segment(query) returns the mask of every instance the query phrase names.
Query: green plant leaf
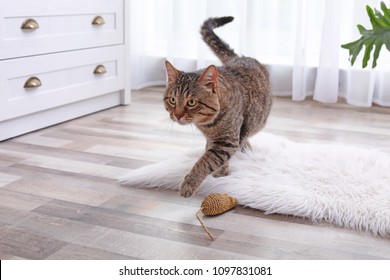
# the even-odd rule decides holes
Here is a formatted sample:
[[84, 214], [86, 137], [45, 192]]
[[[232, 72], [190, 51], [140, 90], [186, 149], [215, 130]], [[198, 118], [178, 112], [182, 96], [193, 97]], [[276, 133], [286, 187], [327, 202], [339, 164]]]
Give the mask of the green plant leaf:
[[390, 24], [390, 9], [387, 9], [387, 8], [384, 2], [381, 2], [381, 8], [384, 14], [384, 18], [386, 21], [387, 22]]
[[372, 29], [370, 31], [361, 25], [358, 25], [357, 27], [361, 35], [360, 39], [350, 43], [344, 44], [341, 47], [349, 50], [349, 56], [352, 66], [355, 62], [357, 57], [364, 46], [365, 50], [362, 65], [363, 68], [367, 67], [369, 61], [371, 56], [372, 51], [375, 49], [373, 56], [372, 68], [376, 67], [378, 58], [383, 45], [385, 45], [388, 51], [390, 51], [390, 9], [386, 7], [385, 3], [381, 1], [381, 9], [383, 14], [379, 11], [368, 6], [366, 6], [367, 13], [369, 17], [370, 21], [372, 25]]

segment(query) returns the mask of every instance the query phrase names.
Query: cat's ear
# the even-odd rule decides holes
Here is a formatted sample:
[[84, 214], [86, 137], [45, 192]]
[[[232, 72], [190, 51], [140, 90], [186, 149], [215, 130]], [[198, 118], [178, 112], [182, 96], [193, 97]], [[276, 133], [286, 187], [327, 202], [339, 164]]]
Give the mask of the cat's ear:
[[165, 61], [166, 70], [168, 78], [168, 83], [171, 83], [175, 81], [180, 75], [180, 71], [177, 70], [169, 61]]
[[216, 87], [217, 87], [218, 73], [216, 66], [212, 65], [211, 65], [207, 67], [202, 74], [198, 79], [199, 82], [203, 85], [215, 91]]

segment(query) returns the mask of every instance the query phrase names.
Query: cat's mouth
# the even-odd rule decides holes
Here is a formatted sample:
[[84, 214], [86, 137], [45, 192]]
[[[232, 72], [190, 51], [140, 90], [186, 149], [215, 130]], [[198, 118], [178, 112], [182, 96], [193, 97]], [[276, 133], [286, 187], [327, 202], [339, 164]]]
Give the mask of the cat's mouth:
[[171, 119], [175, 122], [176, 122], [181, 125], [186, 125], [192, 123], [192, 119], [191, 118], [181, 117], [179, 120], [176, 116], [172, 116], [171, 114]]
[[190, 119], [185, 119], [181, 118], [181, 119], [175, 121], [181, 125], [186, 125], [192, 123], [192, 120]]

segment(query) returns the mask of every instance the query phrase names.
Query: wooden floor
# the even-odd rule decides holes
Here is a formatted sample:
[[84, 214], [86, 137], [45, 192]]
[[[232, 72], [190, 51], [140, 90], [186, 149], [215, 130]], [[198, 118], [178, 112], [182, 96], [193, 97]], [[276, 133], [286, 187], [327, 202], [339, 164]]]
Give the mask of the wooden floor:
[[[115, 178], [128, 170], [171, 157], [187, 149], [204, 144], [204, 140], [194, 127], [188, 126], [183, 127], [171, 122], [162, 105], [162, 88], [150, 88], [142, 91], [134, 92], [131, 106], [114, 108], [0, 143], [0, 259], [390, 259], [390, 239], [341, 228], [325, 223], [314, 223], [308, 220], [280, 215], [265, 215], [260, 211], [239, 207], [221, 216], [203, 219], [217, 239], [213, 242], [208, 239], [195, 216], [202, 199], [198, 197], [182, 198], [175, 192], [169, 191], [128, 189], [117, 184]], [[323, 105], [312, 101], [294, 102], [286, 98], [277, 98], [265, 131], [285, 136], [299, 142], [341, 143], [366, 147], [374, 147], [390, 153], [390, 109], [377, 107], [361, 109], [343, 104], [333, 105]]]

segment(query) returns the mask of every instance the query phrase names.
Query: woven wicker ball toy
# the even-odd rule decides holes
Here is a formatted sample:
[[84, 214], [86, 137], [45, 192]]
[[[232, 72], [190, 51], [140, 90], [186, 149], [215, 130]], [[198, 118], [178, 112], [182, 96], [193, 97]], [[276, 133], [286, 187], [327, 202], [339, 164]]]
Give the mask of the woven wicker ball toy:
[[200, 213], [202, 213], [206, 216], [212, 216], [221, 214], [233, 208], [237, 205], [237, 200], [234, 198], [226, 194], [214, 193], [205, 197], [198, 212], [197, 212], [196, 216], [199, 221], [211, 240], [215, 240], [207, 228], [203, 223], [200, 218]]

